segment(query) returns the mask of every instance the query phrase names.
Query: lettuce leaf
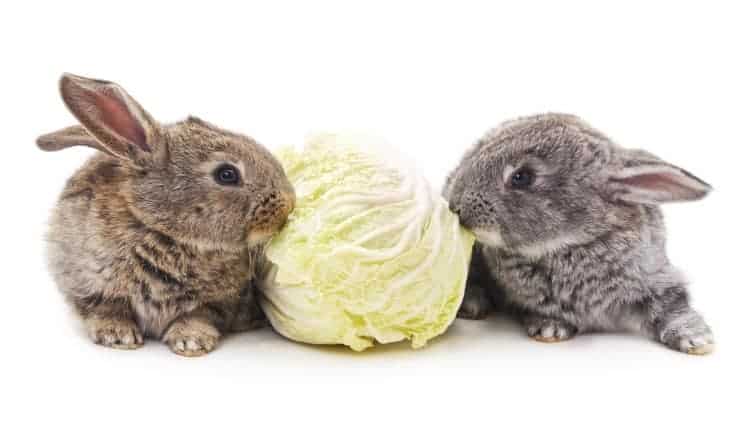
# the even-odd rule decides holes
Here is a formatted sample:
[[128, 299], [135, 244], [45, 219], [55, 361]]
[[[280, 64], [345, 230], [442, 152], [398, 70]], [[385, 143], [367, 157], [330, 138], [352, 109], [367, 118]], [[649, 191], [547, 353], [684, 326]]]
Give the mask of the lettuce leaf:
[[261, 305], [275, 330], [294, 341], [317, 344], [344, 344], [359, 352], [378, 343], [387, 343], [410, 340], [413, 348], [423, 347], [430, 339], [443, 333], [455, 318], [463, 296], [474, 237], [459, 225], [457, 216], [450, 212], [446, 202], [409, 163], [402, 160], [382, 141], [357, 135], [319, 134], [308, 138], [301, 152], [287, 146], [276, 153], [296, 191], [297, 204], [284, 228], [267, 246], [266, 255], [269, 262], [259, 282], [264, 295]]

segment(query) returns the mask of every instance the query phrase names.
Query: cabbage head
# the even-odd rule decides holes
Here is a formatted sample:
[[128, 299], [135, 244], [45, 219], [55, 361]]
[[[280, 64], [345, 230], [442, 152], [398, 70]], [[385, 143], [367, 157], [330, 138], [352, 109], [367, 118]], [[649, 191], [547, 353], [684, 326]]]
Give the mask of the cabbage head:
[[267, 262], [258, 280], [262, 293], [261, 306], [276, 331], [289, 339], [312, 344], [343, 344], [358, 352], [374, 345], [409, 340], [413, 348], [423, 347], [428, 340], [443, 333], [454, 320], [463, 297], [474, 237], [459, 225], [458, 217], [449, 211], [447, 203], [408, 162], [399, 160], [398, 153], [376, 139], [356, 135], [318, 134], [307, 138], [302, 152], [286, 146], [276, 153], [297, 193], [296, 206], [285, 227], [266, 247]]

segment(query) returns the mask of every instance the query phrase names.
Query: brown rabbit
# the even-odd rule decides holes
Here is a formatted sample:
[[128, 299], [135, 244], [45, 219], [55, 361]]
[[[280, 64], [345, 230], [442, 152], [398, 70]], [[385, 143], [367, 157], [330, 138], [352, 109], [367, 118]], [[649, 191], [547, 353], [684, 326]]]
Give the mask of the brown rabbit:
[[252, 272], [262, 242], [280, 229], [294, 205], [294, 192], [279, 163], [264, 147], [246, 136], [229, 132], [192, 117], [174, 124], [160, 125], [117, 84], [66, 74], [59, 80], [63, 101], [81, 124], [39, 137], [38, 147], [49, 152], [83, 144], [103, 152], [94, 156], [69, 180], [52, 215], [49, 236], [49, 264], [58, 286], [82, 318], [90, 336], [97, 343], [116, 348], [130, 349], [142, 346], [144, 337], [161, 338], [176, 353], [187, 356], [199, 356], [214, 349], [222, 333], [249, 328], [261, 314], [253, 297]]

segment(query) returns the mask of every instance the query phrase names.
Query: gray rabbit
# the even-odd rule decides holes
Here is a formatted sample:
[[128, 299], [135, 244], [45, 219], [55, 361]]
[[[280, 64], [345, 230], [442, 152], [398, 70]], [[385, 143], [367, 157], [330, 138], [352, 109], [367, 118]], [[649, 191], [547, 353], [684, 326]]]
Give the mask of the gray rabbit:
[[444, 186], [443, 194], [466, 227], [478, 236], [466, 294], [459, 317], [481, 319], [495, 306], [509, 309], [518, 315], [530, 336], [542, 342], [562, 341], [582, 332], [621, 330], [640, 331], [675, 350], [695, 354], [710, 353], [714, 344], [711, 330], [690, 304], [685, 282], [665, 254], [665, 229], [659, 203], [696, 200], [706, 196], [711, 186], [686, 171], [665, 162], [645, 151], [624, 149], [580, 119], [572, 115], [545, 114], [508, 121], [487, 133], [467, 152]]

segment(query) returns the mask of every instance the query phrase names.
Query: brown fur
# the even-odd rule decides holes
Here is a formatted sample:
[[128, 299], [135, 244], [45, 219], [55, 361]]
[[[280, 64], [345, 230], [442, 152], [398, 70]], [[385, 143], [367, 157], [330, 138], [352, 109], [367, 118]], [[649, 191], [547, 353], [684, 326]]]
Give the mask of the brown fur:
[[[142, 346], [143, 336], [161, 338], [177, 353], [192, 357], [213, 350], [223, 332], [250, 328], [262, 316], [253, 295], [252, 273], [261, 242], [281, 228], [294, 204], [294, 193], [277, 160], [253, 139], [218, 128], [195, 118], [164, 126], [155, 122], [119, 85], [65, 74], [61, 81], [61, 93], [66, 104], [82, 124], [40, 137], [37, 144], [45, 150], [58, 150], [74, 145], [87, 145], [102, 151], [85, 163], [67, 184], [52, 215], [49, 236], [49, 266], [58, 285], [84, 321], [93, 341], [120, 349]], [[221, 185], [213, 178], [216, 166], [227, 163], [237, 167], [242, 177], [238, 185]], [[247, 249], [251, 240], [255, 247]]]

